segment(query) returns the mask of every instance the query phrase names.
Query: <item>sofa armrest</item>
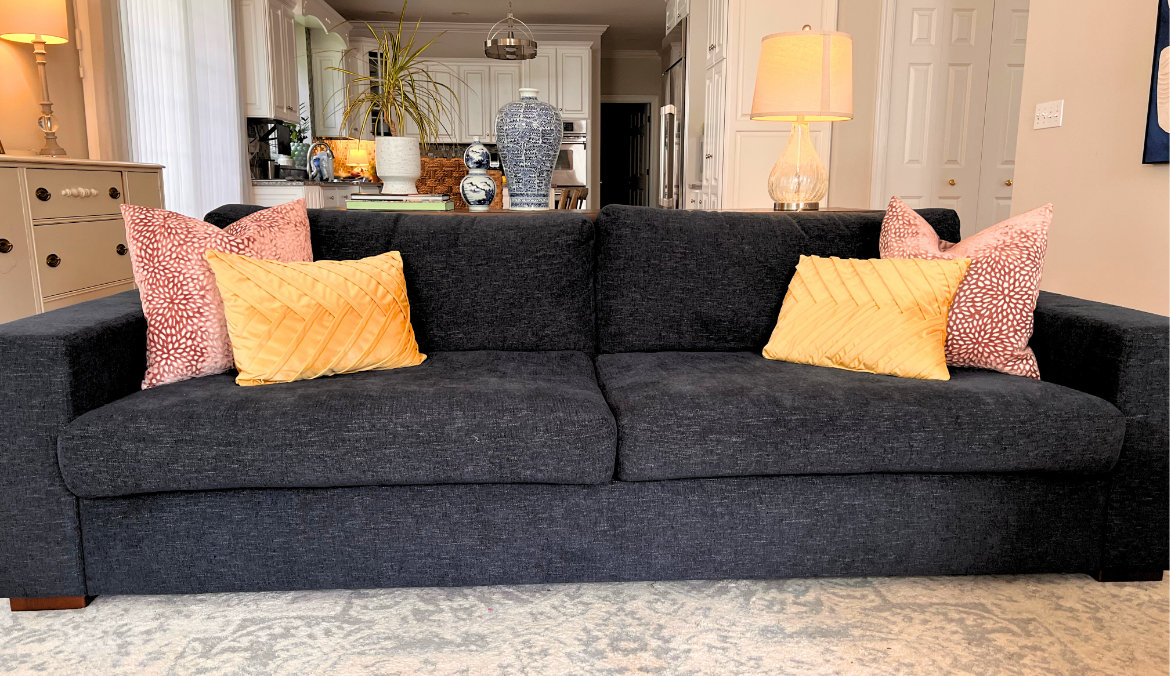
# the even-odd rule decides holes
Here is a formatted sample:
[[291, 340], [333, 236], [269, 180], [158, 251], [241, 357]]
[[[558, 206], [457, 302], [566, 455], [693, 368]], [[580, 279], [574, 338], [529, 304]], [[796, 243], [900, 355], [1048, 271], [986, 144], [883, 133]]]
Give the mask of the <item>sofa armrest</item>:
[[0, 597], [21, 598], [85, 595], [85, 585], [77, 501], [64, 484], [57, 461], [57, 436], [62, 427], [83, 413], [139, 390], [145, 371], [146, 324], [137, 291], [130, 291], [0, 325], [0, 418], [6, 424], [0, 442]]
[[1109, 571], [1163, 571], [1170, 560], [1170, 437], [1168, 367], [1170, 363], [1170, 318], [1143, 312], [1051, 293], [1041, 292], [1035, 314], [1035, 330], [1030, 344], [1036, 354], [1042, 379], [1098, 396], [1114, 404], [1125, 416], [1127, 426], [1118, 463], [1111, 472], [1101, 569]]

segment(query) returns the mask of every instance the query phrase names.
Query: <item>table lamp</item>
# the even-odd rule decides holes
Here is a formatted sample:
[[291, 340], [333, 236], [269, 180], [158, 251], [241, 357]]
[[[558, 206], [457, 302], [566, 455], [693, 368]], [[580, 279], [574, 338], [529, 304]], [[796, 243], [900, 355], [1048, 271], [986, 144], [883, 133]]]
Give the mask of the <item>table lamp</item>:
[[32, 44], [40, 79], [42, 99], [40, 103], [42, 111], [37, 123], [45, 135], [46, 145], [38, 153], [43, 156], [67, 157], [67, 152], [57, 143], [56, 134], [58, 124], [52, 110], [46, 72], [46, 44], [63, 44], [68, 42], [68, 24], [66, 10], [66, 0], [0, 0], [0, 38], [14, 42]]
[[358, 147], [348, 150], [347, 164], [362, 172], [363, 177], [370, 163], [369, 155], [367, 150], [363, 148]]
[[833, 31], [813, 31], [807, 24], [802, 30], [768, 35], [762, 41], [751, 115], [752, 120], [792, 121], [792, 129], [786, 148], [769, 175], [769, 192], [777, 211], [817, 210], [828, 189], [828, 173], [811, 142], [808, 122], [848, 120], [852, 118], [852, 40], [850, 35]]

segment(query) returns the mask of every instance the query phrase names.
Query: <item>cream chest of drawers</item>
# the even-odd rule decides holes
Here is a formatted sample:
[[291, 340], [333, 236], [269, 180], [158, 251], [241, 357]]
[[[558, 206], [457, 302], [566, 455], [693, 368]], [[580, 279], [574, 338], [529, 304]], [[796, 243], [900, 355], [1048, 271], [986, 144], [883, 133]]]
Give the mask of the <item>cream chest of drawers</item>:
[[157, 165], [0, 155], [0, 323], [134, 288], [131, 266], [120, 208], [123, 203], [162, 208], [162, 167]]

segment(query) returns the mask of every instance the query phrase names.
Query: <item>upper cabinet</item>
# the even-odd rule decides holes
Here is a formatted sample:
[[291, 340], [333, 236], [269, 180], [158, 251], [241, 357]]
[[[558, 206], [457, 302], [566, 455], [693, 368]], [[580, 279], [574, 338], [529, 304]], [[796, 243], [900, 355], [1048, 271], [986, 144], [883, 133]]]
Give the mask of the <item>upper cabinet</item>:
[[666, 0], [666, 32], [669, 33], [681, 20], [689, 15], [690, 7], [690, 0]]
[[537, 58], [522, 61], [522, 87], [538, 89], [538, 99], [556, 106], [564, 119], [587, 119], [591, 114], [591, 72], [592, 54], [588, 44], [539, 42]]
[[726, 57], [726, 41], [728, 9], [728, 0], [709, 0], [708, 4], [707, 39], [708, 44], [707, 49], [706, 67], [710, 67], [722, 60]]
[[294, 4], [288, 0], [240, 0], [240, 29], [242, 33], [243, 67], [246, 117], [272, 118], [288, 122], [297, 122], [299, 108], [295, 38], [296, 22]]

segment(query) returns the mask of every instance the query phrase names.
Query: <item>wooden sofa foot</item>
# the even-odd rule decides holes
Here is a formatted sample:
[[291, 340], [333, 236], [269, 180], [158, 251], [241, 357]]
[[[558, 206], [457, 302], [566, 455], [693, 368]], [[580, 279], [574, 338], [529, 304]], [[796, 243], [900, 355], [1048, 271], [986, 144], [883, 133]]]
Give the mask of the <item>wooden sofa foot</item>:
[[90, 596], [75, 596], [73, 597], [13, 598], [8, 599], [12, 612], [25, 611], [84, 609], [94, 597]]
[[1102, 570], [1093, 575], [1100, 582], [1152, 581], [1161, 581], [1163, 578], [1163, 571], [1132, 571]]

